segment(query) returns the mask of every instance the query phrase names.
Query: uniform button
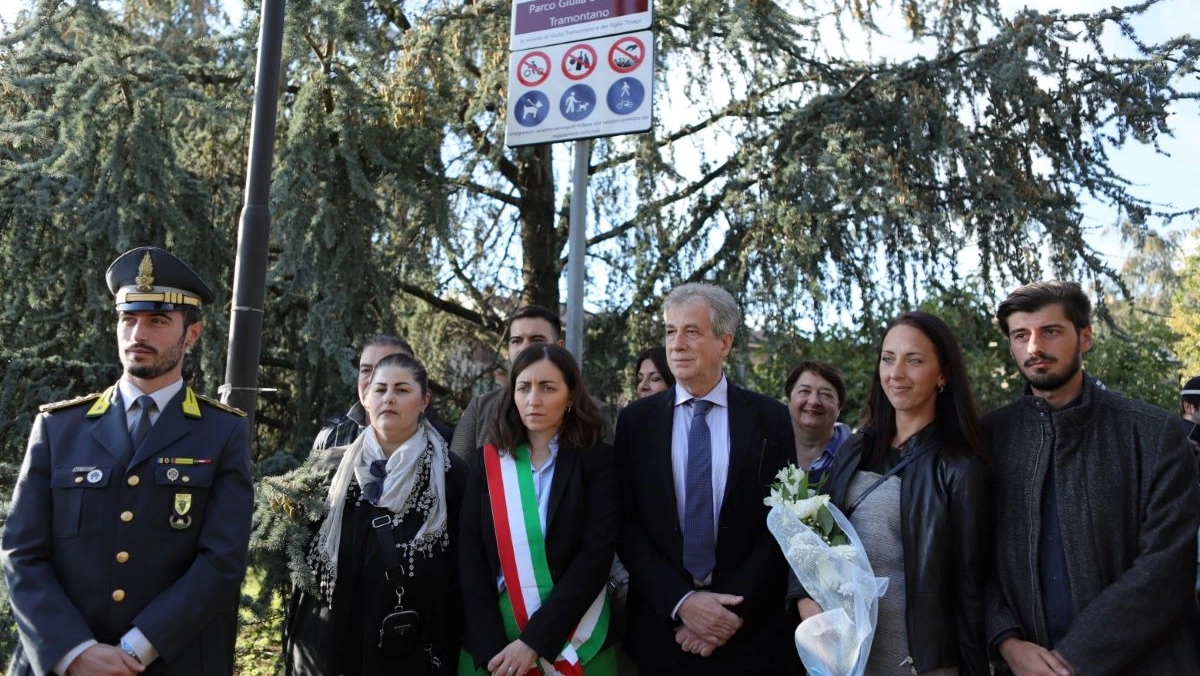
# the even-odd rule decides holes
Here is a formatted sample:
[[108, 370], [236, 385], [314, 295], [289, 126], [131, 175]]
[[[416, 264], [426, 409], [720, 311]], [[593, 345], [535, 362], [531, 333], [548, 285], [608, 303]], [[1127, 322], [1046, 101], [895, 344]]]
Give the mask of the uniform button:
[[121, 589], [117, 589], [112, 592], [112, 599], [116, 602], [120, 602], [124, 600], [125, 596], [125, 591]]
[[74, 480], [75, 483], [82, 483], [85, 479], [81, 476], [76, 476]]
[[130, 558], [129, 552], [122, 551], [117, 553], [115, 558], [118, 563], [126, 563]]
[[186, 475], [184, 475], [181, 480], [182, 482], [186, 483], [190, 481], [190, 477]]
[[133, 520], [134, 516], [132, 511], [125, 511], [120, 514], [121, 521], [125, 522], [129, 522]]
[[132, 487], [137, 486], [140, 482], [140, 478], [136, 475], [132, 475], [127, 478], [127, 484]]

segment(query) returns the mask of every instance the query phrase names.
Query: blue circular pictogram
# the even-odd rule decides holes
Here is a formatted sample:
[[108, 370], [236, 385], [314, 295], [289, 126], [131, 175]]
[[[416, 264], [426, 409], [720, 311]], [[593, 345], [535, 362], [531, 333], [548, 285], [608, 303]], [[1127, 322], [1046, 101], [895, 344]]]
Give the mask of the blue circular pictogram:
[[613, 112], [620, 115], [627, 115], [637, 110], [643, 103], [645, 96], [645, 90], [643, 84], [637, 79], [630, 77], [624, 77], [619, 79], [610, 86], [606, 98], [609, 109]]
[[567, 119], [573, 121], [578, 121], [587, 117], [593, 112], [596, 102], [596, 95], [593, 89], [586, 85], [578, 84], [570, 87], [563, 94], [559, 106], [561, 114]]
[[546, 119], [550, 109], [548, 96], [538, 90], [532, 90], [519, 96], [513, 108], [513, 114], [518, 124], [525, 127], [535, 127]]

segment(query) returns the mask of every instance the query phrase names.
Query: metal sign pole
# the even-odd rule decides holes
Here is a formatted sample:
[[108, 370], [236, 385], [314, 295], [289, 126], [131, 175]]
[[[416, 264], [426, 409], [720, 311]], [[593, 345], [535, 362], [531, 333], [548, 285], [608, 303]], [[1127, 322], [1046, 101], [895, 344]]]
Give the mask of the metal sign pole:
[[583, 360], [583, 330], [585, 257], [586, 253], [586, 210], [591, 140], [585, 139], [574, 142], [574, 164], [569, 219], [568, 245], [567, 326], [566, 336], [567, 348], [582, 366]]

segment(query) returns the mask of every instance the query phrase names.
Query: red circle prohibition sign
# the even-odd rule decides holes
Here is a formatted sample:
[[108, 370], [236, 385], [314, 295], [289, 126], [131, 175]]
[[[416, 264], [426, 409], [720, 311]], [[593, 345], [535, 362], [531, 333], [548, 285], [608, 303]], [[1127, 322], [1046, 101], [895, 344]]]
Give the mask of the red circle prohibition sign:
[[539, 85], [549, 77], [551, 61], [548, 55], [540, 51], [535, 51], [522, 56], [517, 65], [517, 78], [522, 85], [532, 87]]
[[609, 65], [617, 73], [629, 73], [638, 68], [644, 61], [646, 54], [645, 46], [641, 39], [633, 36], [626, 36], [614, 42], [610, 48], [608, 56]]
[[595, 49], [586, 43], [582, 43], [570, 47], [564, 54], [562, 60], [562, 68], [564, 75], [570, 79], [578, 81], [584, 79], [595, 70], [597, 57]]

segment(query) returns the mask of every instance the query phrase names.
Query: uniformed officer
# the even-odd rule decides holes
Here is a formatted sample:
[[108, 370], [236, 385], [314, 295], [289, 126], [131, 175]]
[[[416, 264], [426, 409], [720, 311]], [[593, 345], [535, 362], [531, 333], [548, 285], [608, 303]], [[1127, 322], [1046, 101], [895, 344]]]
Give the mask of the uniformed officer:
[[214, 300], [213, 293], [186, 264], [160, 248], [141, 247], [122, 254], [106, 272], [118, 313], [116, 335], [124, 376], [105, 392], [44, 406], [34, 423], [2, 540], [2, 564], [21, 640], [9, 664], [9, 674], [89, 676], [95, 674], [231, 674], [233, 669], [237, 605], [245, 567], [253, 500], [249, 463], [249, 427], [243, 413], [196, 394], [182, 380], [183, 356], [201, 335], [201, 306]]

